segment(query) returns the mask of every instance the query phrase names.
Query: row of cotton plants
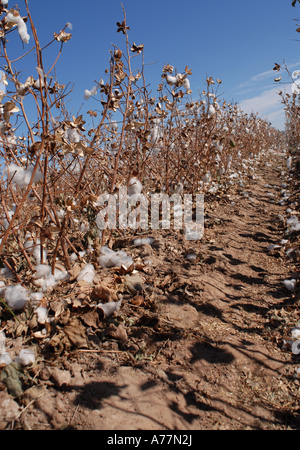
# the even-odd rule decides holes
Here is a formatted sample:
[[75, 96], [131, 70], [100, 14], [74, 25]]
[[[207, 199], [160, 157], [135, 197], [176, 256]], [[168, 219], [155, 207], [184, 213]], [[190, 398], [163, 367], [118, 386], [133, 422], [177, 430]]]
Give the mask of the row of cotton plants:
[[[138, 61], [142, 64], [143, 44], [131, 44], [126, 18], [118, 26], [117, 32], [124, 34], [124, 50], [113, 46], [109, 66], [97, 84], [84, 87], [82, 92], [87, 112], [76, 117], [69, 113], [65, 99], [68, 95], [68, 88], [57, 81], [52, 63], [47, 63], [47, 57], [39, 57], [41, 50], [37, 35], [29, 27], [32, 19], [27, 2], [24, 15], [17, 9], [8, 9], [8, 2], [1, 1], [1, 51], [2, 85], [0, 114], [1, 154], [0, 252], [1, 256], [2, 298], [1, 311], [16, 316], [30, 305], [41, 327], [40, 334], [46, 334], [49, 321], [46, 297], [62, 283], [68, 283], [73, 267], [80, 265], [80, 271], [75, 278], [77, 282], [93, 283], [98, 270], [116, 266], [128, 270], [134, 263], [131, 255], [112, 249], [115, 237], [134, 233], [131, 229], [119, 230], [103, 229], [98, 226], [103, 206], [98, 198], [107, 193], [114, 195], [124, 186], [128, 189], [127, 196], [129, 202], [135, 194], [149, 196], [153, 193], [192, 193], [205, 192], [209, 196], [220, 195], [237, 182], [242, 188], [245, 177], [256, 177], [255, 169], [261, 155], [281, 145], [281, 133], [273, 129], [269, 123], [252, 114], [246, 114], [235, 105], [219, 98], [218, 91], [222, 81], [208, 77], [199, 98], [194, 99], [192, 71], [188, 66], [179, 72], [170, 64], [164, 65], [155, 96], [149, 91]], [[9, 31], [11, 40], [20, 37], [25, 46], [31, 40], [35, 45], [38, 58], [33, 62], [30, 76], [15, 68], [16, 62], [33, 56], [25, 51], [14, 63], [9, 58], [9, 45], [4, 38]], [[49, 37], [52, 47], [59, 43], [58, 55], [64, 45], [72, 45], [72, 34], [63, 29]], [[2, 333], [2, 360], [6, 360], [5, 337]], [[117, 308], [121, 305], [119, 299], [112, 307]], [[26, 130], [20, 135], [20, 129]]]

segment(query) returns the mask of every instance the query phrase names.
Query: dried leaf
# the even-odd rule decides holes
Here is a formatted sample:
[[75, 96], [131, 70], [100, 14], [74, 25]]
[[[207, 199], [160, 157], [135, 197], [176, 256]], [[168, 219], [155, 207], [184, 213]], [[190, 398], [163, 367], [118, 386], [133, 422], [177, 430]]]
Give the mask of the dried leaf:
[[66, 326], [64, 327], [64, 331], [68, 338], [71, 343], [72, 344], [77, 347], [80, 348], [84, 347], [88, 347], [86, 332], [85, 328], [81, 321], [77, 318], [75, 318], [70, 320]]
[[143, 44], [139, 45], [137, 45], [133, 42], [131, 49], [132, 52], [135, 53], [139, 54], [143, 50], [144, 46]]
[[126, 22], [125, 19], [122, 23], [118, 22], [116, 23], [118, 27], [117, 32], [123, 32], [121, 33], [126, 34], [126, 30], [130, 30], [130, 27], [126, 26]]
[[87, 111], [87, 113], [92, 117], [97, 117], [97, 112], [92, 110]]
[[123, 341], [127, 341], [128, 337], [126, 330], [124, 326], [120, 324], [119, 326], [113, 325], [115, 324], [110, 324], [106, 331], [106, 334], [110, 337], [114, 339]]
[[87, 312], [81, 316], [84, 322], [88, 327], [97, 328], [99, 327], [99, 316], [96, 311], [96, 308], [93, 308], [93, 309]]
[[54, 32], [54, 38], [58, 41], [62, 42], [66, 42], [71, 39], [72, 35], [71, 33], [67, 33], [63, 30], [58, 34]]
[[99, 283], [101, 284], [96, 285], [93, 290], [91, 294], [92, 301], [93, 300], [100, 300], [105, 303], [117, 301], [117, 297], [116, 293], [107, 286], [105, 284]]
[[131, 303], [137, 306], [139, 306], [143, 305], [143, 304], [145, 300], [143, 296], [141, 295], [136, 295], [131, 301]]
[[187, 75], [191, 75], [192, 74], [192, 70], [190, 68], [189, 70], [187, 64], [185, 68], [185, 72]]

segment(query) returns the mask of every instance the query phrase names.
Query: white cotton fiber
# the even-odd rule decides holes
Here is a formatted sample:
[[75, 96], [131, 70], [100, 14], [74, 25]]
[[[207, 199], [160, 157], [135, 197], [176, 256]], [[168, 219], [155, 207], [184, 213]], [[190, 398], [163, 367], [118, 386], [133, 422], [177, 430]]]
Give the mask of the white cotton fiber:
[[[38, 266], [39, 265], [41, 264], [41, 250], [40, 241], [38, 238], [36, 244], [30, 239], [28, 239], [24, 244], [24, 248], [28, 250], [30, 254], [32, 254]], [[43, 261], [45, 262], [47, 258], [47, 250], [45, 249], [43, 249]]]
[[57, 284], [57, 282], [53, 274], [49, 275], [49, 276], [38, 279], [34, 281], [34, 284], [40, 288], [42, 292], [46, 292], [49, 289], [56, 286]]
[[4, 296], [5, 290], [6, 289], [5, 284], [3, 281], [0, 281], [0, 297]]
[[300, 222], [299, 222], [297, 217], [293, 215], [286, 221], [287, 225], [291, 232], [294, 231], [299, 231], [300, 229]]
[[5, 350], [5, 345], [6, 337], [4, 331], [1, 331], [0, 334], [0, 353], [3, 353]]
[[6, 350], [5, 345], [6, 337], [4, 331], [1, 331], [0, 334], [0, 364], [8, 365], [9, 364], [12, 362], [12, 359]]
[[28, 349], [21, 349], [19, 353], [19, 356], [15, 358], [15, 362], [19, 363], [18, 364], [26, 366], [34, 363], [35, 361], [35, 351], [32, 349], [26, 348]]
[[85, 281], [91, 284], [93, 281], [96, 275], [94, 267], [92, 264], [86, 264], [77, 277], [77, 281]]
[[87, 100], [92, 96], [96, 95], [97, 93], [98, 88], [99, 87], [95, 86], [90, 90], [86, 89], [84, 92], [84, 98]]
[[3, 5], [4, 7], [8, 5], [8, 0], [1, 0], [2, 7]]
[[149, 238], [145, 238], [135, 239], [134, 241], [134, 245], [136, 246], [140, 246], [148, 244], [152, 245], [151, 244], [153, 243], [154, 239], [155, 238], [147, 237]]
[[101, 267], [107, 268], [114, 267], [119, 267], [123, 266], [126, 268], [130, 267], [130, 266], [133, 262], [132, 258], [129, 256], [123, 251], [114, 251], [105, 246], [103, 247], [102, 247], [100, 256], [98, 259], [98, 261]]
[[12, 285], [7, 287], [5, 291], [5, 295], [4, 299], [9, 308], [13, 310], [22, 310], [24, 307], [29, 298], [29, 296], [28, 292], [25, 287], [24, 287], [19, 284], [15, 285]]
[[30, 39], [30, 37], [27, 31], [27, 27], [25, 22], [23, 20], [19, 22], [18, 27], [18, 32], [21, 39], [23, 43], [28, 44]]
[[69, 139], [70, 142], [75, 144], [80, 142], [80, 136], [76, 129], [74, 128], [70, 128], [66, 131], [65, 136], [65, 138]]
[[54, 275], [54, 277], [57, 282], [61, 281], [65, 281], [69, 278], [69, 274], [65, 271], [55, 268]]
[[45, 322], [48, 322], [48, 312], [47, 308], [43, 306], [40, 306], [35, 309], [35, 312], [37, 316], [37, 322], [40, 324], [45, 324]]
[[187, 90], [191, 89], [190, 88], [190, 82], [188, 78], [185, 78], [184, 82], [183, 83], [184, 88]]
[[[17, 165], [13, 163], [7, 167], [8, 174], [11, 179], [12, 177], [12, 181], [16, 184], [21, 188], [23, 188], [27, 187], [31, 179], [34, 168], [33, 166], [30, 166], [26, 169]], [[33, 178], [33, 182], [36, 183], [40, 181], [42, 177], [42, 173], [38, 168]]]
[[167, 74], [166, 77], [166, 79], [169, 85], [170, 83], [171, 85], [176, 83], [177, 81], [176, 77], [175, 77], [171, 75]]
[[214, 106], [213, 105], [209, 105], [208, 112], [208, 118], [210, 118], [216, 114], [216, 111]]
[[46, 264], [39, 264], [35, 267], [36, 271], [34, 275], [34, 278], [38, 279], [44, 277], [49, 276], [51, 273], [51, 266], [50, 266]]
[[30, 300], [31, 298], [33, 305], [34, 303], [36, 304], [38, 303], [43, 299], [44, 295], [42, 292], [32, 292], [34, 293], [30, 293]]
[[7, 352], [8, 351], [4, 351], [6, 352], [0, 353], [0, 364], [8, 365], [13, 362], [12, 358], [10, 356]]
[[30, 39], [30, 37], [27, 31], [27, 27], [26, 24], [19, 14], [15, 9], [14, 11], [10, 11], [5, 18], [6, 22], [17, 26], [20, 37], [23, 43], [28, 43]]
[[289, 279], [285, 280], [283, 281], [285, 282], [283, 282], [287, 290], [288, 289], [289, 291], [293, 291], [295, 288], [296, 284], [296, 280], [295, 279], [287, 280]]
[[140, 194], [142, 191], [143, 187], [141, 183], [137, 178], [134, 177], [130, 179], [128, 189], [128, 195], [131, 196], [136, 194]]
[[[77, 260], [78, 258], [77, 254], [74, 251], [70, 256], [70, 261], [73, 262]], [[79, 254], [80, 257], [83, 258], [85, 256], [86, 252], [87, 251], [80, 251]]]
[[67, 280], [69, 278], [69, 274], [65, 271], [55, 268], [54, 274], [52, 274], [52, 270], [50, 265], [44, 264], [38, 264], [36, 267], [36, 271], [34, 275], [35, 281], [34, 279], [34, 284], [40, 288], [42, 292], [46, 292], [49, 288], [54, 287], [58, 284], [58, 282]]
[[296, 340], [300, 339], [300, 329], [298, 327], [294, 327], [293, 329], [292, 327], [291, 334], [292, 338], [295, 340]]

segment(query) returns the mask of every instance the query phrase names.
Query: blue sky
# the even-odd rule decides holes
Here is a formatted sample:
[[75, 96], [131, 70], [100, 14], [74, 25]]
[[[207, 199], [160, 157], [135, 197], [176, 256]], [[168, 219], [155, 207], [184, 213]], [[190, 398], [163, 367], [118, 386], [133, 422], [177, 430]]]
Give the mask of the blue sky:
[[[193, 71], [190, 80], [193, 97], [197, 98], [198, 92], [204, 90], [206, 75], [223, 80], [219, 92], [225, 100], [237, 102], [246, 112], [258, 112], [262, 117], [271, 121], [273, 125], [282, 128], [284, 121], [283, 109], [277, 91], [283, 88], [290, 89], [289, 85], [280, 86], [272, 81], [279, 73], [272, 70], [275, 62], [281, 64], [284, 60], [291, 70], [300, 69], [300, 34], [296, 32], [297, 24], [296, 18], [300, 16], [300, 6], [292, 7], [290, 0], [213, 0], [154, 0], [150, 1], [132, 0], [122, 0], [127, 16], [127, 23], [130, 27], [129, 35], [130, 43], [144, 44], [145, 66], [146, 81], [151, 85], [155, 97], [164, 63], [169, 63], [182, 72], [187, 64]], [[56, 67], [58, 82], [75, 84], [67, 105], [76, 113], [83, 102], [84, 89], [91, 89], [97, 80], [104, 76], [104, 70], [108, 67], [109, 53], [112, 43], [122, 47], [124, 42], [123, 35], [117, 32], [116, 22], [124, 19], [120, 0], [92, 0], [84, 2], [79, 0], [53, 0], [49, 1], [29, 0], [29, 4], [42, 46], [53, 38], [53, 32], [59, 32], [68, 21], [72, 24], [72, 39], [65, 44], [62, 56]], [[12, 57], [24, 52], [23, 45], [16, 34], [14, 38], [10, 36], [9, 50]], [[55, 53], [59, 48], [59, 43], [45, 52], [44, 61], [46, 68], [51, 66]], [[25, 76], [31, 75], [33, 66], [30, 57], [21, 61]], [[91, 97], [84, 105], [81, 112], [91, 109], [97, 105]], [[21, 15], [25, 13], [24, 1], [20, 0], [18, 4], [21, 9]], [[25, 51], [33, 45], [33, 39], [31, 35], [30, 43], [24, 46]], [[15, 4], [9, 0], [9, 8]], [[288, 79], [282, 74], [283, 80]]]

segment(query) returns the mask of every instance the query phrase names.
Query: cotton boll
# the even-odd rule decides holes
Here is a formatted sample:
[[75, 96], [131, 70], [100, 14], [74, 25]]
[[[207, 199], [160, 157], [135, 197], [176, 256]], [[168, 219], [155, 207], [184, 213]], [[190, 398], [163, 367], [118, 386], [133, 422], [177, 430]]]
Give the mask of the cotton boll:
[[7, 287], [5, 291], [5, 295], [4, 299], [9, 308], [13, 310], [22, 310], [24, 307], [29, 298], [29, 296], [28, 292], [25, 287], [24, 287], [19, 284], [17, 285], [12, 285]]
[[27, 29], [26, 23], [22, 20], [22, 22], [18, 25], [18, 29], [19, 35], [21, 39], [24, 44], [28, 44], [30, 39], [30, 35], [28, 34]]
[[142, 191], [143, 187], [141, 183], [137, 178], [134, 177], [130, 179], [128, 189], [128, 195], [131, 196], [136, 194], [140, 194]]
[[54, 272], [54, 277], [57, 282], [64, 281], [66, 281], [70, 277], [68, 273], [67, 272], [56, 268]]
[[48, 312], [47, 308], [43, 306], [40, 306], [35, 309], [35, 312], [37, 316], [37, 322], [40, 324], [45, 324], [47, 321], [48, 323]]
[[119, 267], [123, 266], [127, 268], [130, 267], [133, 262], [132, 258], [129, 256], [123, 251], [114, 251], [105, 246], [101, 248], [101, 253], [98, 259], [98, 263], [99, 263], [101, 267], [108, 267], [106, 268], [115, 267]]
[[97, 93], [98, 88], [99, 87], [95, 86], [90, 90], [86, 89], [84, 92], [84, 98], [87, 100], [92, 96], [96, 95]]
[[34, 293], [30, 293], [30, 299], [32, 300], [32, 304], [39, 304], [39, 302], [43, 299], [44, 295], [42, 292], [32, 292]]
[[5, 351], [5, 347], [6, 337], [4, 331], [1, 331], [0, 334], [0, 353], [3, 353]]
[[91, 284], [92, 284], [96, 274], [95, 271], [94, 266], [91, 264], [86, 264], [77, 277], [77, 281], [85, 281]]
[[56, 286], [57, 284], [57, 279], [56, 281], [54, 274], [53, 276], [52, 274], [45, 277], [38, 279], [34, 281], [34, 284], [40, 288], [42, 292], [46, 292], [49, 289]]
[[211, 181], [212, 177], [211, 178], [211, 173], [208, 171], [203, 178], [203, 182], [205, 183], [209, 183]]
[[35, 267], [36, 271], [34, 275], [34, 278], [40, 278], [49, 276], [51, 273], [51, 266], [50, 266], [46, 264], [39, 264]]
[[65, 133], [65, 137], [72, 143], [79, 143], [80, 141], [80, 136], [76, 129], [74, 128], [69, 128]]
[[[9, 177], [13, 179], [11, 180], [21, 188], [23, 188], [27, 187], [31, 179], [34, 168], [33, 166], [28, 167], [26, 170], [19, 166], [13, 163], [7, 167], [7, 172]], [[34, 179], [33, 177], [33, 182], [36, 183], [42, 178], [42, 172], [38, 169], [35, 174]]]
[[9, 364], [12, 362], [12, 358], [10, 356], [7, 352], [5, 347], [6, 337], [4, 331], [1, 331], [0, 334], [0, 364], [8, 365]]
[[[70, 256], [70, 260], [71, 262], [75, 262], [78, 258], [77, 254], [74, 251]], [[83, 258], [85, 256], [86, 252], [87, 251], [80, 251], [79, 254], [80, 257]]]
[[6, 7], [8, 4], [8, 0], [1, 0], [1, 2], [2, 6]]
[[4, 296], [5, 291], [6, 287], [4, 282], [2, 281], [0, 281], [0, 297]]
[[16, 362], [21, 365], [25, 366], [29, 365], [34, 364], [35, 360], [35, 351], [32, 349], [26, 348], [28, 349], [21, 349], [19, 353], [19, 356], [15, 358], [15, 362]]
[[171, 75], [167, 74], [166, 77], [167, 83], [171, 85], [176, 83], [177, 82], [177, 78]]
[[13, 12], [9, 12], [5, 18], [5, 20], [7, 23], [16, 25], [18, 27], [18, 31], [21, 39], [23, 43], [28, 43], [30, 39], [30, 37], [27, 31], [27, 27], [26, 24], [17, 11], [14, 10]]
[[5, 278], [10, 279], [14, 277], [14, 275], [12, 271], [5, 265], [5, 267], [0, 269], [1, 276], [2, 274]]
[[296, 327], [294, 327], [293, 329], [292, 327], [291, 333], [292, 339], [296, 340], [300, 339], [300, 329]]
[[283, 282], [287, 290], [292, 291], [294, 291], [296, 284], [296, 280], [294, 279], [290, 279], [292, 280], [284, 280], [284, 282]]
[[148, 238], [150, 237], [146, 238], [136, 239], [134, 241], [134, 246], [141, 246], [149, 244], [150, 246], [153, 243], [154, 239], [155, 238]]
[[183, 83], [184, 88], [187, 90], [191, 89], [190, 88], [190, 82], [188, 78], [185, 78], [184, 82]]
[[210, 118], [214, 116], [216, 114], [216, 110], [214, 106], [213, 105], [209, 105], [208, 110], [208, 118]]
[[90, 90], [86, 89], [84, 92], [84, 99], [87, 100], [92, 96], [92, 94]]

